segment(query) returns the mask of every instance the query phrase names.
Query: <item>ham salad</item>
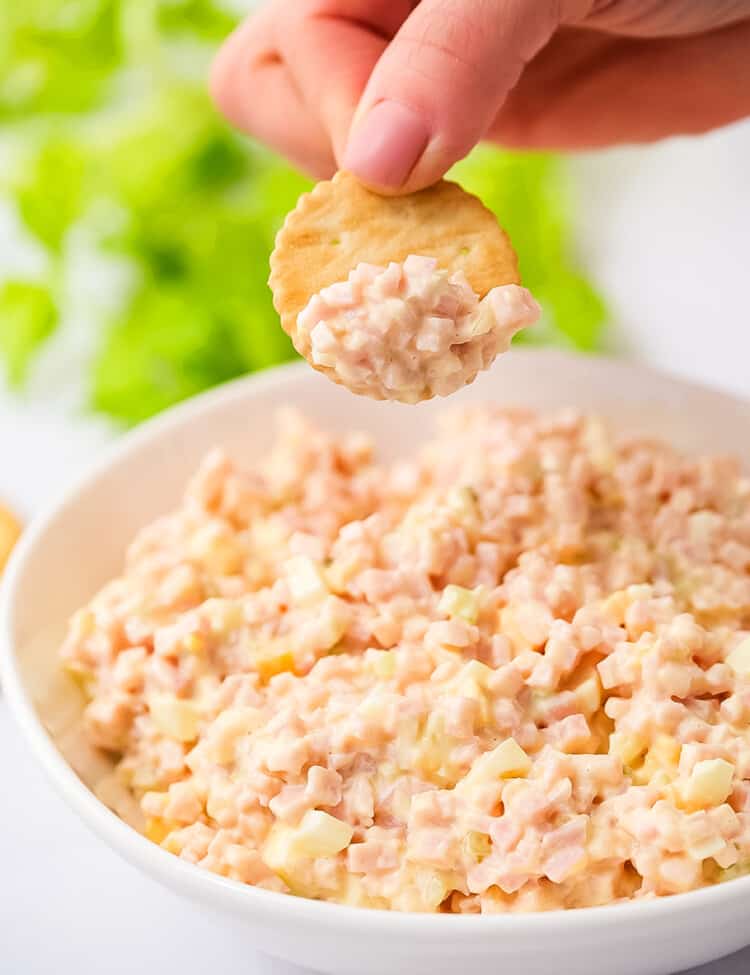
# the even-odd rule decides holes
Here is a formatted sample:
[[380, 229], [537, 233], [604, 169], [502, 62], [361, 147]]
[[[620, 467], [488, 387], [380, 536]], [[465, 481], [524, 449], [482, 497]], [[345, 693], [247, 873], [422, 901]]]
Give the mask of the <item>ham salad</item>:
[[[332, 902], [402, 911], [492, 913], [573, 908], [675, 894], [734, 877], [750, 864], [750, 483], [730, 458], [684, 457], [664, 443], [613, 435], [597, 417], [473, 408], [447, 414], [436, 438], [413, 456], [391, 465], [377, 464], [366, 436], [329, 437], [293, 413], [283, 414], [271, 454], [251, 468], [217, 450], [206, 457], [177, 510], [141, 532], [128, 551], [124, 569], [73, 617], [60, 654], [88, 698], [83, 720], [88, 741], [115, 757], [117, 779], [139, 805], [144, 835], [177, 857], [244, 884]], [[425, 387], [445, 393], [484, 366], [534, 308], [521, 288], [494, 290], [478, 307], [460, 276], [439, 276], [423, 259], [409, 258], [402, 267], [358, 267], [348, 285], [326, 289], [301, 316], [319, 361], [332, 362], [348, 385], [376, 382], [378, 395], [418, 396]], [[354, 348], [338, 329], [353, 301], [367, 300], [368, 289], [393, 296], [388, 314], [367, 324]], [[404, 337], [387, 365], [381, 350]]]
[[494, 287], [481, 301], [461, 271], [453, 273], [440, 269], [433, 258], [411, 255], [401, 264], [392, 261], [386, 268], [360, 262], [344, 282], [335, 283], [313, 296], [297, 318], [297, 345], [306, 351], [308, 360], [353, 392], [373, 397], [415, 403], [436, 395], [447, 396], [472, 381], [493, 362], [497, 355], [507, 351], [515, 333], [538, 320], [540, 309], [528, 290], [515, 284]]

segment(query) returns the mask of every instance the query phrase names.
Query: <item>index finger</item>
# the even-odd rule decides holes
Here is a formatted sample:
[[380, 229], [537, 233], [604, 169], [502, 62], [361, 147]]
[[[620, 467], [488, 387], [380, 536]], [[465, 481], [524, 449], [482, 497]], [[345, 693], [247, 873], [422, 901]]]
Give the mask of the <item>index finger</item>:
[[248, 19], [225, 44], [214, 67], [212, 89], [218, 105], [235, 124], [302, 163], [309, 170], [311, 160], [326, 160], [332, 169], [334, 153], [342, 154], [354, 111], [373, 68], [396, 30], [415, 4], [402, 0], [288, 0], [276, 0], [259, 14]]
[[310, 111], [287, 66], [282, 59], [276, 39], [278, 20], [277, 4], [272, 3], [257, 14], [245, 20], [224, 43], [212, 66], [210, 84], [212, 97], [220, 110], [233, 125], [267, 144], [316, 177], [330, 176], [336, 168], [328, 136], [316, 114]]

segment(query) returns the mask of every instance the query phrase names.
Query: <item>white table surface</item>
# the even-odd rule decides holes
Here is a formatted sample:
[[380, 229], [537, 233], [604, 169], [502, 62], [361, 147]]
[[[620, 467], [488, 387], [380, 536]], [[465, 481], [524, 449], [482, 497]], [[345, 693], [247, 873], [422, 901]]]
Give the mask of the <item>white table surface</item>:
[[[700, 140], [671, 142], [650, 150], [621, 150], [577, 160], [575, 170], [582, 221], [580, 244], [582, 258], [610, 296], [615, 319], [613, 346], [664, 367], [750, 395], [750, 315], [747, 294], [750, 212], [750, 122]], [[0, 767], [3, 773], [0, 808], [0, 972], [15, 975], [125, 973], [199, 975], [209, 970], [230, 975], [300, 975], [299, 969], [249, 954], [240, 930], [203, 916], [113, 855], [55, 795], [36, 766], [0, 698]], [[74, 410], [76, 363], [83, 347], [71, 332], [63, 344], [51, 350], [35, 381], [33, 400], [19, 403], [0, 393], [0, 495], [31, 515], [90, 460], [112, 436], [106, 426], [84, 419]], [[733, 957], [693, 971], [692, 975], [745, 975], [750, 969], [750, 949]], [[25, 261], [11, 231], [0, 222], [0, 270]]]

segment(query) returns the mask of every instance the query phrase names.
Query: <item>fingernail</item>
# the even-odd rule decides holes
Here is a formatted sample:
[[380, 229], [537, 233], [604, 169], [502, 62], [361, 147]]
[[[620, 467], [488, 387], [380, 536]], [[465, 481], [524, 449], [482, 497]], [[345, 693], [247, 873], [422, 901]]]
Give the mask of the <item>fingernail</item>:
[[342, 165], [364, 182], [377, 186], [396, 188], [404, 184], [429, 142], [429, 133], [426, 121], [412, 109], [396, 101], [383, 100], [372, 107], [362, 120], [356, 123], [346, 148]]

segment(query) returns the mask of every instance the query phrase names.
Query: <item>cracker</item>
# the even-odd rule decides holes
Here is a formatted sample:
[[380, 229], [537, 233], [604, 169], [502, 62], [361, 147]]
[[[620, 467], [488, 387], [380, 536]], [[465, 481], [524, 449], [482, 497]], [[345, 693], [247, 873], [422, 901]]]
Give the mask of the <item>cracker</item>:
[[21, 527], [19, 522], [11, 512], [0, 504], [0, 575], [21, 533]]
[[295, 209], [287, 217], [278, 234], [270, 261], [271, 272], [269, 282], [281, 324], [303, 356], [308, 350], [297, 345], [296, 318], [312, 296], [325, 287], [347, 279], [349, 272], [361, 261], [386, 267], [390, 261], [402, 262], [410, 254], [433, 257], [444, 270], [463, 271], [474, 291], [482, 298], [492, 287], [520, 282], [517, 257], [506, 233], [479, 199], [446, 179], [424, 190], [403, 196], [385, 197], [368, 190], [352, 175], [341, 171], [331, 180], [318, 183], [310, 193], [301, 196]]

